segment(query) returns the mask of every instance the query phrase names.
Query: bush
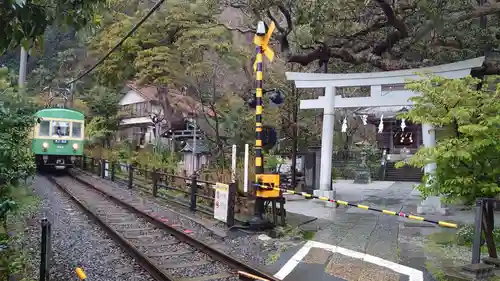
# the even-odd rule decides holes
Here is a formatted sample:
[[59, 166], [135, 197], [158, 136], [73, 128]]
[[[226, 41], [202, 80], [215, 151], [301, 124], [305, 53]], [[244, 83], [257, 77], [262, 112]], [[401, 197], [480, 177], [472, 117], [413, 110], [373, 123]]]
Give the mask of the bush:
[[[473, 242], [474, 236], [474, 226], [472, 225], [465, 225], [461, 227], [460, 227], [456, 233], [455, 237], [457, 245], [467, 246], [471, 246]], [[493, 230], [493, 236], [497, 249], [500, 245], [500, 229], [497, 228]], [[484, 232], [483, 234], [483, 242], [484, 240]]]
[[35, 171], [34, 157], [31, 151], [30, 133], [35, 123], [35, 108], [28, 101], [25, 96], [18, 93], [15, 88], [11, 87], [8, 77], [8, 73], [6, 69], [0, 69], [0, 181], [0, 265], [2, 281], [7, 279], [13, 275], [21, 272], [24, 266], [21, 252], [16, 244], [17, 237], [11, 234], [14, 227], [8, 223], [8, 217], [13, 214], [23, 206], [23, 200], [29, 195], [19, 196], [19, 191], [24, 187], [20, 184], [20, 179], [25, 179], [33, 175]]

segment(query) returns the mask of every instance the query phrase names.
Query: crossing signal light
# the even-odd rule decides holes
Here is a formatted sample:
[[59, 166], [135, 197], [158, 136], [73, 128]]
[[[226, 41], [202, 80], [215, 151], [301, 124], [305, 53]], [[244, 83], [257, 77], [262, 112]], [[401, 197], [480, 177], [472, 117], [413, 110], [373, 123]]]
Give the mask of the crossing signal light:
[[[263, 93], [269, 95], [269, 99], [272, 103], [276, 105], [280, 105], [284, 103], [285, 97], [285, 95], [282, 90], [278, 88], [276, 88], [272, 89], [264, 90]], [[250, 98], [246, 101], [246, 103], [250, 108], [255, 109], [257, 104], [257, 103], [255, 95], [255, 90], [253, 90], [252, 89]]]
[[247, 104], [250, 108], [255, 109], [257, 104], [256, 98], [253, 95], [247, 102]]
[[270, 101], [275, 104], [278, 105], [282, 104], [284, 102], [285, 96], [283, 92], [279, 89], [276, 89], [272, 90], [270, 95], [269, 96]]
[[264, 150], [268, 150], [273, 148], [276, 145], [277, 141], [277, 133], [275, 128], [271, 126], [263, 126], [261, 135], [262, 137], [262, 147]]

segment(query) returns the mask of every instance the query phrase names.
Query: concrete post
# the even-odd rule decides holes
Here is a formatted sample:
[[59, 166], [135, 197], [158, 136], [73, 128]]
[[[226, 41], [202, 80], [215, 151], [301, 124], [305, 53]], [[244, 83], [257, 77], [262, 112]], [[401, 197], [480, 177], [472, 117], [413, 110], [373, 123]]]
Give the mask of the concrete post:
[[335, 87], [327, 87], [325, 90], [325, 103], [323, 119], [323, 124], [321, 148], [321, 162], [320, 177], [319, 190], [314, 190], [314, 195], [327, 197], [331, 198], [335, 198], [335, 192], [332, 188], [332, 177], [331, 172], [332, 168], [333, 146], [334, 123], [335, 101]]
[[[448, 215], [448, 210], [441, 201], [439, 196], [430, 196], [422, 201], [417, 208], [417, 214], [429, 214], [438, 213], [444, 215]], [[422, 131], [423, 143], [425, 147], [434, 147], [436, 144], [435, 130], [432, 124], [422, 124]], [[424, 171], [425, 175], [432, 175], [436, 168], [436, 163], [432, 163], [425, 166]]]

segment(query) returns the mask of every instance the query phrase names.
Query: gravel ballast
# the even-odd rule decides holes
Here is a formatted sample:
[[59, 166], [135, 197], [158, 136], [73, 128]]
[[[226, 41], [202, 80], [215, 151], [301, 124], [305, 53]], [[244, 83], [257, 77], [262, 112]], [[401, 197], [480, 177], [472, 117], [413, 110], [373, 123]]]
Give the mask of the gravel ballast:
[[[82, 171], [74, 170], [72, 173], [87, 182], [97, 187], [101, 190], [114, 196], [130, 204], [143, 211], [149, 210], [157, 216], [168, 218], [170, 222], [181, 225], [184, 229], [190, 229], [194, 231], [193, 235], [198, 239], [225, 253], [230, 255], [246, 263], [264, 268], [270, 262], [269, 257], [285, 250], [290, 247], [301, 244], [302, 240], [291, 240], [287, 238], [281, 239], [272, 239], [267, 241], [263, 241], [258, 238], [259, 234], [237, 236], [229, 235], [224, 237], [220, 237], [214, 233], [227, 233], [227, 229], [221, 226], [221, 224], [204, 214], [190, 212], [190, 211], [175, 204], [166, 203], [165, 201], [144, 193], [135, 188], [130, 189], [123, 185], [99, 178]], [[200, 221], [204, 221], [204, 226], [197, 222]], [[210, 231], [206, 226], [210, 224]]]
[[[36, 176], [32, 186], [34, 191], [41, 199], [41, 210], [31, 223], [28, 232], [26, 244], [33, 256], [32, 263], [34, 269], [38, 268], [39, 257], [40, 229], [39, 222], [45, 215], [52, 223], [52, 248], [53, 256], [51, 270], [51, 280], [76, 280], [75, 267], [82, 267], [87, 275], [88, 280], [97, 281], [127, 280], [134, 281], [153, 281], [154, 279], [146, 272], [126, 253], [97, 225], [90, 221], [74, 202], [63, 194], [60, 190], [43, 177]], [[32, 278], [38, 279], [38, 272], [34, 272]]]

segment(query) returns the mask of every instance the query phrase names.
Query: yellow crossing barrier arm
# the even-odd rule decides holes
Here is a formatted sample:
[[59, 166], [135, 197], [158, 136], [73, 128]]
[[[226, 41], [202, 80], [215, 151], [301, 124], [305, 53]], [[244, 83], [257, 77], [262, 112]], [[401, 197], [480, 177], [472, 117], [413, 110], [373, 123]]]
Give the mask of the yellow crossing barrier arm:
[[354, 204], [344, 201], [331, 199], [327, 197], [321, 197], [310, 194], [303, 192], [298, 192], [291, 190], [268, 186], [259, 184], [254, 184], [260, 188], [279, 191], [286, 193], [300, 195], [306, 197], [339, 204], [341, 205], [359, 208], [361, 209], [383, 213], [384, 214], [402, 217], [413, 220], [422, 221], [438, 225], [444, 227], [453, 228], [457, 228], [457, 224], [448, 222], [431, 220], [423, 217], [417, 216], [412, 215], [401, 212], [396, 212], [388, 210], [378, 209], [374, 208], [364, 205], [358, 204]]

